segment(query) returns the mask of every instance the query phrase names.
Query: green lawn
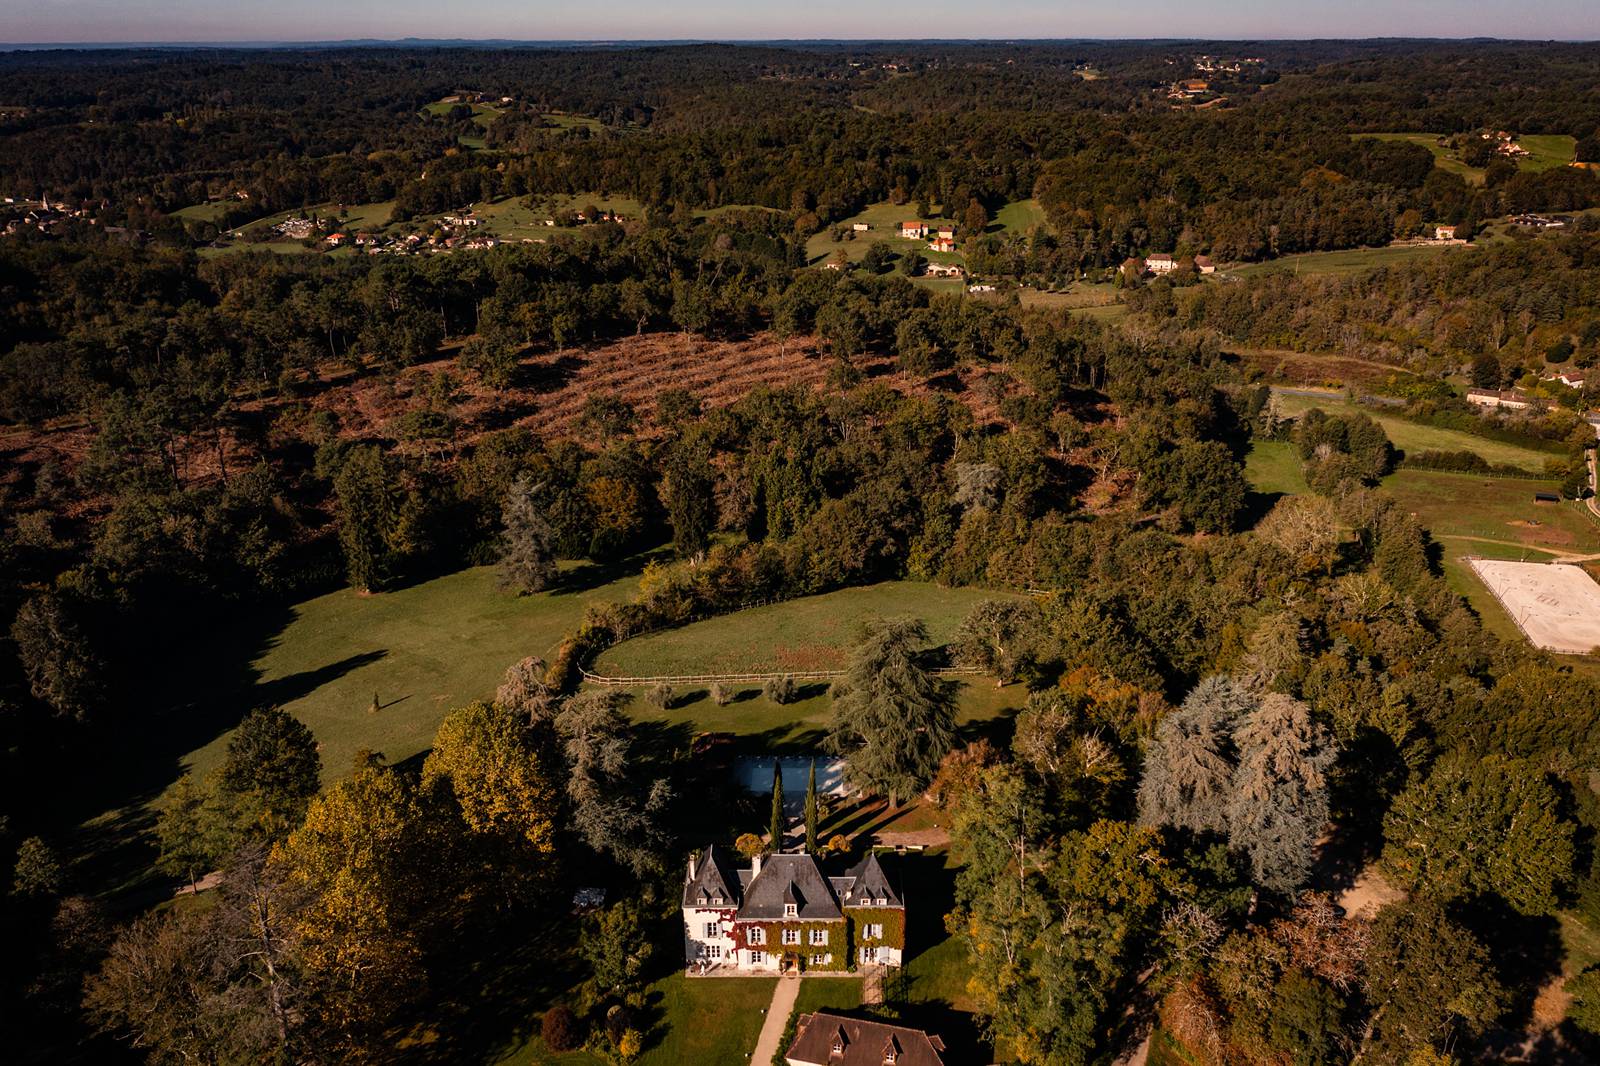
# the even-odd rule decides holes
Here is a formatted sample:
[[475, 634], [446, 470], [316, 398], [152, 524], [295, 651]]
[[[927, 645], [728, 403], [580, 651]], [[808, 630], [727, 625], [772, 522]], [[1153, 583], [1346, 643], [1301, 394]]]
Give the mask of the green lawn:
[[[929, 261], [943, 263], [964, 263], [959, 253], [942, 253], [931, 251], [926, 240], [903, 238], [898, 235], [900, 222], [918, 219], [916, 204], [895, 205], [886, 202], [869, 206], [865, 210], [838, 223], [847, 232], [845, 241], [834, 241], [831, 235], [835, 226], [831, 225], [808, 239], [806, 251], [809, 263], [820, 264], [828, 260], [837, 250], [844, 249], [852, 262], [859, 262], [873, 242], [883, 241], [899, 254], [915, 250]], [[954, 221], [936, 215], [922, 220], [932, 225], [956, 225]], [[864, 222], [872, 228], [867, 232], [854, 234], [850, 227], [856, 222]]]
[[[678, 694], [679, 698], [670, 709], [659, 710], [644, 699], [644, 690], [628, 690], [634, 697], [626, 711], [634, 719], [680, 730], [681, 741], [700, 733], [729, 733], [739, 738], [739, 748], [751, 753], [816, 753], [832, 716], [832, 701], [825, 683], [818, 682], [801, 686], [801, 699], [779, 706], [761, 695], [757, 686], [737, 686], [738, 698], [726, 706], [718, 706], [701, 686]], [[957, 723], [976, 726], [1019, 711], [1026, 698], [1026, 691], [1019, 685], [998, 688], [986, 678], [957, 679]]]
[[970, 588], [944, 588], [928, 583], [892, 581], [754, 608], [623, 642], [598, 657], [595, 673], [625, 677], [830, 670], [842, 668], [864, 622], [872, 620], [913, 616], [925, 622], [933, 647], [947, 643], [974, 607], [987, 600], [1016, 594]]
[[1413, 454], [1427, 450], [1472, 451], [1492, 463], [1512, 465], [1532, 473], [1543, 473], [1547, 461], [1553, 457], [1553, 453], [1488, 439], [1461, 431], [1432, 427], [1383, 413], [1378, 409], [1355, 405], [1344, 401], [1279, 392], [1276, 396], [1277, 409], [1286, 417], [1296, 417], [1314, 407], [1333, 413], [1362, 412], [1377, 421], [1396, 447]]
[[1252, 487], [1259, 492], [1269, 494], [1300, 494], [1308, 491], [1302, 462], [1295, 446], [1290, 441], [1255, 441], [1245, 461], [1245, 475]]
[[1019, 296], [1023, 307], [1040, 307], [1103, 311], [1108, 308], [1117, 307], [1117, 291], [1112, 284], [1077, 281], [1063, 291], [1043, 291], [1026, 287], [1019, 290]]
[[[777, 978], [720, 978], [690, 979], [678, 972], [650, 984], [646, 992], [647, 1010], [658, 1014], [659, 1022], [647, 1037], [645, 1050], [636, 1061], [636, 1066], [677, 1066], [688, 1062], [708, 1066], [748, 1066]], [[601, 1066], [606, 1060], [584, 1051], [561, 1054], [548, 1052], [536, 1032], [528, 1041], [495, 1061], [502, 1066], [526, 1066], [552, 1064], [567, 1066]], [[805, 984], [832, 983], [816, 980]]]
[[1310, 275], [1321, 274], [1349, 274], [1362, 273], [1380, 266], [1390, 266], [1461, 250], [1461, 246], [1426, 244], [1353, 249], [1292, 255], [1228, 269], [1230, 275], [1244, 277], [1289, 271]]
[[1519, 137], [1519, 144], [1531, 154], [1518, 162], [1519, 169], [1538, 172], [1570, 164], [1575, 159], [1576, 139], [1570, 135], [1538, 134], [1526, 134]]
[[[296, 605], [287, 625], [271, 639], [253, 665], [258, 677], [252, 703], [281, 705], [310, 727], [320, 743], [325, 779], [345, 775], [357, 749], [381, 751], [393, 763], [428, 749], [439, 720], [448, 710], [492, 695], [508, 665], [528, 655], [548, 656], [561, 639], [576, 626], [589, 602], [631, 599], [637, 582], [631, 575], [595, 587], [518, 597], [497, 590], [492, 567], [477, 567], [373, 597], [343, 589]], [[203, 773], [221, 761], [228, 733], [185, 757], [185, 765]], [[375, 692], [383, 708], [375, 715], [369, 711]]]

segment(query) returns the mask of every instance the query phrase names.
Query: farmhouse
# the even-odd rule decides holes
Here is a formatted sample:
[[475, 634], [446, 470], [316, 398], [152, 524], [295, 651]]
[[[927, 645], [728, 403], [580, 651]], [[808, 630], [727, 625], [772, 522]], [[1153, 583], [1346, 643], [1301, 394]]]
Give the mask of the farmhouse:
[[870, 224], [863, 222], [856, 222], [852, 224], [852, 231], [858, 233], [870, 231]]
[[900, 895], [894, 890], [876, 854], [870, 853], [849, 869], [829, 875], [815, 856], [802, 853], [779, 853], [757, 856], [740, 866], [736, 852], [715, 844], [690, 857], [682, 897], [686, 965], [697, 975], [715, 969], [745, 972], [844, 971], [859, 965], [900, 966], [905, 942], [905, 907]]
[[1486, 408], [1526, 409], [1532, 405], [1532, 399], [1525, 394], [1516, 390], [1501, 391], [1473, 388], [1467, 390], [1466, 398], [1469, 403]]
[[1194, 262], [1197, 271], [1203, 275], [1207, 275], [1215, 273], [1216, 267], [1213, 261], [1207, 255], [1195, 255]]
[[1569, 369], [1547, 375], [1543, 380], [1556, 382], [1575, 389], [1582, 389], [1587, 379], [1586, 371], [1575, 369]]
[[902, 238], [915, 239], [925, 239], [929, 231], [928, 225], [921, 221], [905, 221], [900, 223], [899, 234]]
[[802, 1014], [798, 1019], [795, 1038], [785, 1053], [785, 1061], [791, 1066], [943, 1066], [944, 1044], [938, 1036], [916, 1029], [818, 1011], [813, 1014]]
[[1434, 239], [1440, 241], [1449, 241], [1456, 240], [1457, 226], [1445, 224], [1436, 226], [1434, 230]]
[[959, 264], [951, 264], [929, 263], [925, 269], [926, 275], [932, 277], [962, 277], [965, 271]]
[[956, 243], [953, 237], [949, 237], [938, 235], [929, 240], [929, 246], [931, 250], [939, 252], [953, 252], [956, 248]]
[[1147, 257], [1144, 264], [1150, 272], [1160, 276], [1170, 273], [1176, 266], [1176, 261], [1172, 255], [1163, 253], [1156, 253]]

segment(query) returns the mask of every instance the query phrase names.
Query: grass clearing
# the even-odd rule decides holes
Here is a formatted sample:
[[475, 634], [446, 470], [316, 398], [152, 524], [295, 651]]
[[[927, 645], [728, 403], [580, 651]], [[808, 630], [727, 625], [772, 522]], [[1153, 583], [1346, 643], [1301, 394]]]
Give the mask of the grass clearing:
[[594, 668], [595, 673], [623, 677], [744, 673], [797, 672], [841, 669], [864, 624], [874, 620], [907, 617], [920, 618], [928, 628], [931, 646], [938, 647], [949, 642], [972, 609], [988, 599], [1016, 597], [1015, 593], [968, 588], [943, 588], [927, 582], [891, 581], [757, 607], [625, 641], [601, 654]]
[[995, 214], [994, 222], [1003, 232], [1016, 232], [1026, 235], [1047, 222], [1044, 210], [1035, 199], [1026, 199], [1008, 203]]
[[1094, 283], [1079, 280], [1066, 289], [1057, 291], [1046, 291], [1025, 287], [1018, 290], [1019, 298], [1023, 307], [1065, 308], [1071, 310], [1104, 309], [1118, 306], [1116, 288], [1111, 283]]
[[235, 205], [236, 201], [222, 200], [214, 200], [188, 206], [171, 212], [172, 217], [203, 222], [217, 222]]
[[[1557, 482], [1538, 479], [1487, 478], [1477, 475], [1436, 471], [1400, 470], [1385, 479], [1382, 486], [1396, 496], [1440, 540], [1472, 541], [1471, 553], [1488, 555], [1488, 546], [1497, 545], [1519, 552], [1586, 554], [1600, 551], [1600, 530], [1588, 519], [1581, 504], [1575, 502], [1535, 503], [1534, 491], [1555, 491]], [[1496, 558], [1521, 558], [1516, 554]]]
[[1472, 451], [1491, 463], [1511, 465], [1534, 474], [1543, 474], [1547, 460], [1555, 457], [1554, 453], [1480, 437], [1466, 432], [1423, 425], [1370, 408], [1339, 400], [1275, 391], [1275, 404], [1283, 416], [1296, 417], [1315, 407], [1333, 414], [1364, 413], [1379, 424], [1395, 447], [1412, 454], [1427, 450]]
[[1295, 447], [1290, 441], [1254, 441], [1245, 463], [1245, 477], [1255, 490], [1264, 494], [1292, 495], [1305, 493], [1309, 491], [1304, 475], [1303, 464]]
[[[838, 250], [845, 250], [852, 263], [859, 262], [873, 243], [882, 241], [900, 255], [914, 250], [932, 263], [964, 263], [961, 254], [935, 252], [930, 249], [926, 240], [899, 237], [900, 222], [918, 219], [916, 204], [897, 205], [885, 202], [871, 205], [861, 212], [815, 234], [808, 240], [806, 248], [808, 263], [817, 264], [827, 261]], [[942, 225], [956, 226], [954, 220], [944, 219], [937, 214], [922, 220], [931, 226]], [[846, 237], [844, 241], [835, 241], [832, 236], [833, 229], [843, 227]], [[856, 223], [863, 223], [871, 227], [867, 232], [856, 233], [849, 228]]]
[[1229, 268], [1228, 275], [1239, 277], [1247, 277], [1284, 272], [1292, 272], [1310, 275], [1342, 275], [1363, 273], [1381, 266], [1391, 266], [1462, 250], [1460, 245], [1425, 244], [1421, 245], [1394, 245], [1377, 248], [1363, 248], [1298, 254]]

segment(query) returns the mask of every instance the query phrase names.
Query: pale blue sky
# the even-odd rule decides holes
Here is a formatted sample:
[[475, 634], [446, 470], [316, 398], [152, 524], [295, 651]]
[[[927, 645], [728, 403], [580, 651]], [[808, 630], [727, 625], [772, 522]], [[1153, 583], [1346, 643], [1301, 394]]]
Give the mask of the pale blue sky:
[[368, 38], [640, 39], [1201, 37], [1206, 38], [1280, 38], [1393, 36], [1452, 37], [1488, 36], [1533, 39], [1594, 39], [1600, 36], [1600, 0], [1134, 0], [1117, 4], [1099, 0], [651, 0], [611, 0], [584, 4], [540, 0], [11, 0], [0, 0], [0, 42], [305, 41]]

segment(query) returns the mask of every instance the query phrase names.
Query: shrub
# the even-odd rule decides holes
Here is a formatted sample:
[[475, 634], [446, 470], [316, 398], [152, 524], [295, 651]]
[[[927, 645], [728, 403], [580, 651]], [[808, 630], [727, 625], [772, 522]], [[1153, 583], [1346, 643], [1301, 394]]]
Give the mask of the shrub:
[[752, 858], [756, 855], [764, 853], [766, 849], [765, 843], [762, 837], [753, 833], [746, 833], [739, 836], [735, 842], [735, 849], [746, 858]]
[[725, 706], [733, 702], [737, 691], [731, 687], [720, 682], [715, 682], [710, 687], [710, 698], [719, 706]]
[[774, 703], [781, 705], [785, 705], [794, 701], [797, 695], [798, 686], [792, 677], [786, 675], [780, 677], [769, 679], [763, 684], [763, 694]]
[[648, 702], [653, 706], [663, 710], [669, 709], [673, 705], [674, 691], [670, 684], [663, 682], [652, 685], [647, 694]]
[[563, 1005], [558, 1005], [545, 1012], [541, 1020], [541, 1033], [545, 1044], [551, 1051], [560, 1052], [574, 1050], [582, 1044], [583, 1038], [578, 1021], [571, 1009]]

